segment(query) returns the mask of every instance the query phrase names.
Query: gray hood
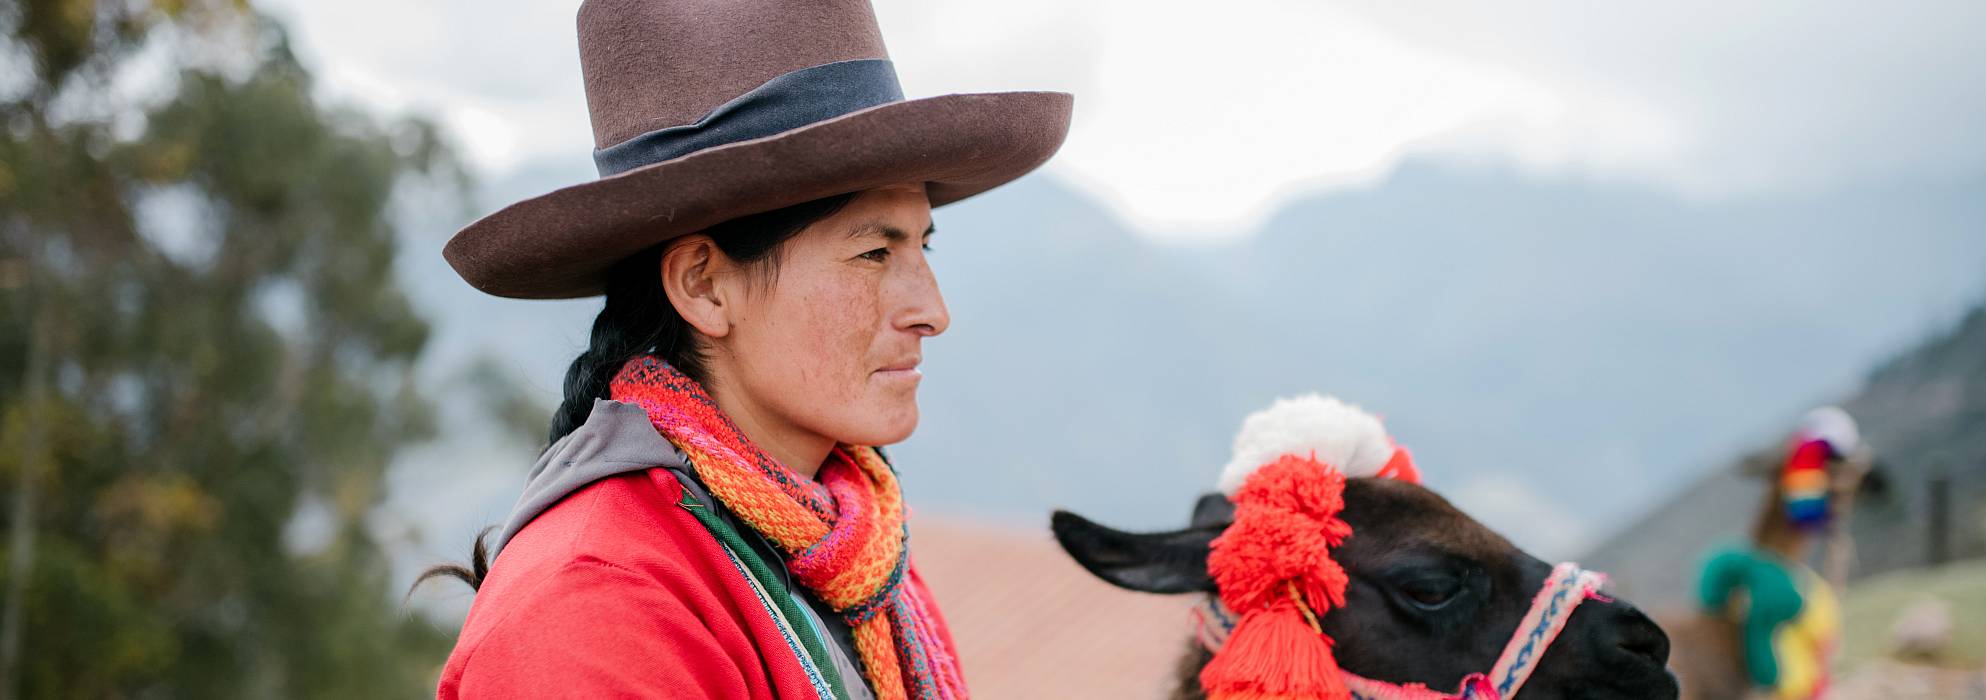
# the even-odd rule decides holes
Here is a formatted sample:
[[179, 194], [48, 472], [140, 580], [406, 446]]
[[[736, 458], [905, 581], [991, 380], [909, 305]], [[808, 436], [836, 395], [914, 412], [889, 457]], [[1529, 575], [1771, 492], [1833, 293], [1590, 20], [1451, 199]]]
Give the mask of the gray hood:
[[529, 474], [522, 493], [491, 545], [492, 559], [511, 538], [533, 519], [566, 496], [595, 481], [620, 474], [660, 467], [680, 470], [688, 467], [687, 458], [657, 432], [643, 408], [638, 405], [596, 398], [591, 412], [584, 424], [549, 447], [539, 458]]
[[[561, 499], [595, 481], [621, 474], [660, 467], [669, 469], [699, 501], [715, 502], [690, 472], [687, 457], [658, 433], [644, 409], [637, 405], [596, 398], [590, 415], [583, 425], [549, 447], [532, 468], [523, 491], [491, 546], [491, 560], [518, 531]], [[851, 700], [874, 700], [875, 696], [854, 660], [856, 655], [852, 632], [833, 610], [793, 582], [783, 559], [768, 539], [734, 522], [733, 527], [744, 533], [766, 561], [772, 564], [784, 587], [801, 603], [811, 625], [824, 633], [827, 650]]]

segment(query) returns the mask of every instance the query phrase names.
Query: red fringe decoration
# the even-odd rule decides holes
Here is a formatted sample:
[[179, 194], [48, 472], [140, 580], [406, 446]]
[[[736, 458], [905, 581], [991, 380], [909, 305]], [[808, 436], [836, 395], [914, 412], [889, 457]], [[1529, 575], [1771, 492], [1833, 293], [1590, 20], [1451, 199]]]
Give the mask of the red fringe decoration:
[[1209, 700], [1342, 700], [1351, 697], [1332, 651], [1330, 639], [1309, 625], [1292, 598], [1280, 603], [1244, 615], [1225, 646], [1202, 671], [1200, 678]]
[[1322, 634], [1314, 618], [1342, 604], [1348, 576], [1329, 554], [1351, 534], [1351, 527], [1337, 516], [1343, 509], [1344, 474], [1311, 458], [1286, 455], [1252, 474], [1235, 495], [1236, 521], [1213, 544], [1208, 565], [1227, 607], [1243, 616], [1224, 648], [1201, 673], [1201, 683], [1211, 700], [1344, 700], [1350, 697], [1327, 636]]

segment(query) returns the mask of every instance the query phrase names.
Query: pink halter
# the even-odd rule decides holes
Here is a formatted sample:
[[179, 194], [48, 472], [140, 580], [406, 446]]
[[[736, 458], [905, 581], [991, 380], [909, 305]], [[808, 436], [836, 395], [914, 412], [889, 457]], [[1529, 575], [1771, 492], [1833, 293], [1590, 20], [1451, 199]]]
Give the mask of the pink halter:
[[[1535, 597], [1530, 608], [1490, 671], [1467, 676], [1454, 694], [1439, 693], [1420, 684], [1398, 684], [1364, 678], [1346, 671], [1343, 676], [1354, 700], [1502, 700], [1513, 697], [1535, 670], [1537, 661], [1561, 632], [1575, 609], [1587, 599], [1607, 599], [1598, 592], [1606, 580], [1603, 574], [1584, 570], [1571, 563], [1558, 564]], [[1210, 595], [1193, 609], [1197, 636], [1202, 646], [1212, 652], [1218, 652], [1239, 619], [1214, 596]]]

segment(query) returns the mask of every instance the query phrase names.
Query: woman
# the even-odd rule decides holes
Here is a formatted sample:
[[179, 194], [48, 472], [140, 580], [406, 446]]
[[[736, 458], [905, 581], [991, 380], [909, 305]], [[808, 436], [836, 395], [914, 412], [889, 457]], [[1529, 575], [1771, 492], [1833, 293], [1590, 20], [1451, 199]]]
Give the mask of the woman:
[[921, 341], [944, 332], [950, 320], [925, 257], [933, 208], [992, 188], [1038, 167], [1060, 146], [1072, 100], [1063, 93], [1013, 92], [903, 99], [867, 3], [817, 0], [589, 0], [579, 11], [579, 42], [602, 179], [515, 204], [458, 232], [444, 253], [466, 280], [491, 294], [532, 299], [606, 294], [587, 349], [571, 364], [551, 437], [512, 514], [470, 567], [443, 567], [480, 590], [438, 688], [442, 697], [632, 696], [738, 698], [963, 698], [966, 693], [948, 632], [908, 553], [902, 500], [893, 469], [874, 446], [903, 441], [916, 426]]

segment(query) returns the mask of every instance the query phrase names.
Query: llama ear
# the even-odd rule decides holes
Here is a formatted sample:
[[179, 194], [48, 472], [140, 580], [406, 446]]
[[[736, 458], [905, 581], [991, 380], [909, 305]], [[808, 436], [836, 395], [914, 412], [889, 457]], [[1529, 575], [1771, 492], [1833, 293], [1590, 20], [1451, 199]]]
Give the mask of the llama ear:
[[1073, 513], [1057, 510], [1052, 515], [1052, 529], [1060, 545], [1085, 569], [1107, 582], [1126, 589], [1155, 593], [1211, 592], [1217, 589], [1206, 568], [1210, 544], [1227, 526], [1227, 522], [1159, 533], [1128, 533], [1098, 524]]
[[1857, 490], [1860, 494], [1886, 500], [1892, 495], [1892, 482], [1891, 475], [1894, 470], [1886, 463], [1878, 459], [1870, 461], [1870, 466], [1857, 485]]
[[1211, 492], [1202, 495], [1196, 503], [1190, 522], [1195, 527], [1218, 525], [1224, 526], [1234, 521], [1235, 505], [1225, 494], [1218, 492]]

